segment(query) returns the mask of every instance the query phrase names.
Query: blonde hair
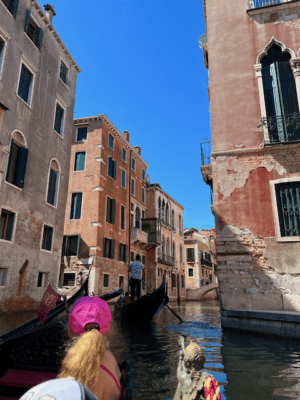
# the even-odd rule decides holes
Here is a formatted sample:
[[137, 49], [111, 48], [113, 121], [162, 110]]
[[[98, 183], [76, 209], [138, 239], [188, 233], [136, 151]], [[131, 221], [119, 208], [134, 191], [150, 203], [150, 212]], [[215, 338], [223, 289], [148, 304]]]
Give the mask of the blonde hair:
[[91, 329], [91, 331], [87, 332], [80, 336], [78, 338], [74, 344], [67, 353], [62, 362], [61, 371], [57, 378], [62, 378], [73, 377], [91, 390], [92, 391], [98, 376], [102, 358], [106, 350], [104, 337], [97, 329]]
[[184, 362], [192, 369], [194, 369], [199, 370], [203, 368], [205, 361], [205, 357], [203, 349], [196, 343], [192, 340], [185, 350], [184, 357]]

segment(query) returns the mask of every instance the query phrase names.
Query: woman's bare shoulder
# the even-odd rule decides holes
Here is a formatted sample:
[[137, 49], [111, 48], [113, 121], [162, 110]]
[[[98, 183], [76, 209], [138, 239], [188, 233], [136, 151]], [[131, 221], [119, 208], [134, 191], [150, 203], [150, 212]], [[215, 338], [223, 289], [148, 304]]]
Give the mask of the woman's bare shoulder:
[[114, 356], [111, 352], [107, 350], [104, 355], [101, 364], [102, 364], [108, 368], [115, 374], [116, 378], [120, 380], [121, 374], [118, 364]]

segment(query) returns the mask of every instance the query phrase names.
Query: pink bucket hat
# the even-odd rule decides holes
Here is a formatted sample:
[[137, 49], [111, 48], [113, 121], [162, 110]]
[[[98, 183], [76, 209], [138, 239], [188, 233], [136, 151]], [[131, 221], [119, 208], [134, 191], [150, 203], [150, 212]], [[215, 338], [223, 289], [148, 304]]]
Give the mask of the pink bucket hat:
[[103, 334], [107, 332], [109, 328], [109, 324], [112, 318], [110, 310], [108, 304], [103, 300], [95, 296], [93, 297], [86, 296], [76, 301], [74, 305], [73, 309], [69, 317], [69, 324], [72, 331], [79, 335], [85, 333], [85, 326], [89, 323], [93, 322], [98, 324], [100, 328], [99, 331]]

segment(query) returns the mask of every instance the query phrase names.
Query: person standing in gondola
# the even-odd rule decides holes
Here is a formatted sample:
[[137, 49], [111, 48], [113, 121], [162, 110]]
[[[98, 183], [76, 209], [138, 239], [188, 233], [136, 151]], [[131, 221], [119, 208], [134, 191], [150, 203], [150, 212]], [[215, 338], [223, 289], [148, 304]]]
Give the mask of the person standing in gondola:
[[135, 291], [136, 289], [138, 299], [140, 296], [141, 289], [142, 271], [144, 269], [144, 265], [140, 262], [141, 259], [139, 254], [137, 254], [136, 257], [136, 261], [133, 261], [129, 266], [131, 269], [131, 301], [134, 301]]

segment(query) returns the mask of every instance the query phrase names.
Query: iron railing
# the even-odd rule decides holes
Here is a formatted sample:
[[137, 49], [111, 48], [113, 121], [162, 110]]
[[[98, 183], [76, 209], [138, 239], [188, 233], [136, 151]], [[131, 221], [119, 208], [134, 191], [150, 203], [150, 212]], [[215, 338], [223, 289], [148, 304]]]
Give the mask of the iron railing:
[[251, 9], [255, 9], [279, 4], [286, 3], [294, 1], [295, 0], [248, 0], [248, 8]]
[[212, 268], [212, 262], [206, 259], [202, 258], [201, 261], [201, 265], [206, 266]]
[[172, 228], [172, 225], [168, 222], [167, 222], [162, 219], [160, 219], [161, 223], [162, 224], [170, 228]]
[[201, 161], [201, 166], [208, 165], [211, 163], [211, 142], [207, 141], [208, 142], [204, 142], [200, 143]]
[[164, 264], [173, 266], [174, 264], [174, 257], [171, 256], [166, 254], [160, 253], [158, 253], [158, 263], [162, 263]]
[[271, 117], [266, 117], [262, 118], [262, 124], [264, 136], [264, 142], [266, 145], [271, 144], [287, 143], [296, 142], [300, 140], [300, 114], [298, 113], [291, 114]]

